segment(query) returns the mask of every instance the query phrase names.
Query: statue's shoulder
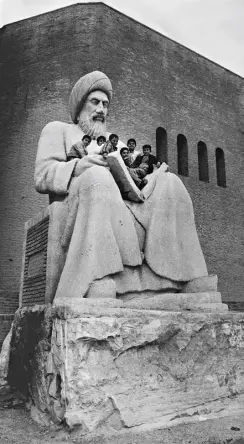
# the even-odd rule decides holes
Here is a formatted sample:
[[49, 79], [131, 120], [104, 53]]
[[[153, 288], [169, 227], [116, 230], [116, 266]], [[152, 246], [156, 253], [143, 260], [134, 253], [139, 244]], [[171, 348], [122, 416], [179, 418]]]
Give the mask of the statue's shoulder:
[[55, 121], [51, 121], [44, 126], [43, 131], [44, 132], [56, 132], [54, 133], [60, 132], [64, 132], [68, 131], [72, 124], [66, 123], [67, 122]]

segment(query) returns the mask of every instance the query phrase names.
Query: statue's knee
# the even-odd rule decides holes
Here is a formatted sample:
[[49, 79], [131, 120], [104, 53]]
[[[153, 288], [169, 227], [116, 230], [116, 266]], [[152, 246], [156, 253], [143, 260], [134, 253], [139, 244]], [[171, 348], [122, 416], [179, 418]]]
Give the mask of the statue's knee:
[[92, 184], [97, 183], [101, 183], [101, 184], [105, 183], [110, 183], [112, 179], [111, 173], [110, 173], [109, 169], [102, 166], [95, 166], [91, 168], [88, 171], [90, 178]]
[[115, 183], [111, 174], [109, 170], [106, 168], [102, 166], [95, 166], [90, 168], [79, 176], [76, 180], [76, 184], [80, 189], [89, 188], [99, 184], [102, 187], [110, 187], [114, 185]]

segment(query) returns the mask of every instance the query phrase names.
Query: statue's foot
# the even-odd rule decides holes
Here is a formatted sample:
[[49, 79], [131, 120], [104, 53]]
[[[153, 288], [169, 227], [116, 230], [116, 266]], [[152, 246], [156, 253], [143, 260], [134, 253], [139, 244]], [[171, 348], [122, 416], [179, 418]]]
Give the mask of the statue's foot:
[[116, 286], [115, 282], [112, 278], [108, 277], [104, 277], [104, 278], [94, 281], [91, 285], [87, 293], [86, 298], [100, 299], [103, 298], [111, 298], [115, 299], [116, 297]]

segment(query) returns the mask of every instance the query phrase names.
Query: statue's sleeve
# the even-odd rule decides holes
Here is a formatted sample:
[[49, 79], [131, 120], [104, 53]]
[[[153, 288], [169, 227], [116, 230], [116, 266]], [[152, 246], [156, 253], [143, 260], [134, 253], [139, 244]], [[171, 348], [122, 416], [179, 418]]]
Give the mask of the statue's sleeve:
[[35, 173], [34, 177], [36, 190], [41, 193], [46, 193], [65, 194], [68, 192], [68, 188], [72, 175], [73, 170], [78, 160], [79, 159], [72, 159], [67, 163], [67, 156], [65, 148], [65, 143], [64, 124], [61, 122], [51, 122], [44, 127], [39, 140], [36, 160]]

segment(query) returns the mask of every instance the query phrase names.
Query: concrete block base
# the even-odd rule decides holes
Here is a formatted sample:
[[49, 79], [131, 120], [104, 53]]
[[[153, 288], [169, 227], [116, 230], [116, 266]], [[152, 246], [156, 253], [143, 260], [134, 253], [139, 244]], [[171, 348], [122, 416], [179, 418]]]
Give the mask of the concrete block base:
[[[117, 300], [92, 301], [84, 299], [70, 304], [56, 304], [53, 308], [37, 307], [30, 309], [20, 310], [16, 316], [12, 345], [12, 356], [10, 360], [10, 374], [13, 382], [13, 373], [11, 367], [18, 348], [18, 340], [22, 345], [21, 330], [18, 326], [22, 325], [23, 337], [27, 338], [24, 319], [28, 319], [25, 325], [33, 326], [33, 318], [39, 321], [39, 333], [35, 347], [32, 339], [31, 348], [32, 358], [28, 352], [28, 359], [32, 364], [28, 383], [33, 404], [32, 413], [43, 421], [63, 422], [82, 435], [125, 433], [128, 429], [137, 431], [157, 427], [170, 427], [178, 423], [193, 422], [244, 412], [244, 315], [240, 313], [218, 312], [170, 312], [130, 308], [122, 306], [122, 302]], [[16, 379], [21, 374], [20, 361]]]

